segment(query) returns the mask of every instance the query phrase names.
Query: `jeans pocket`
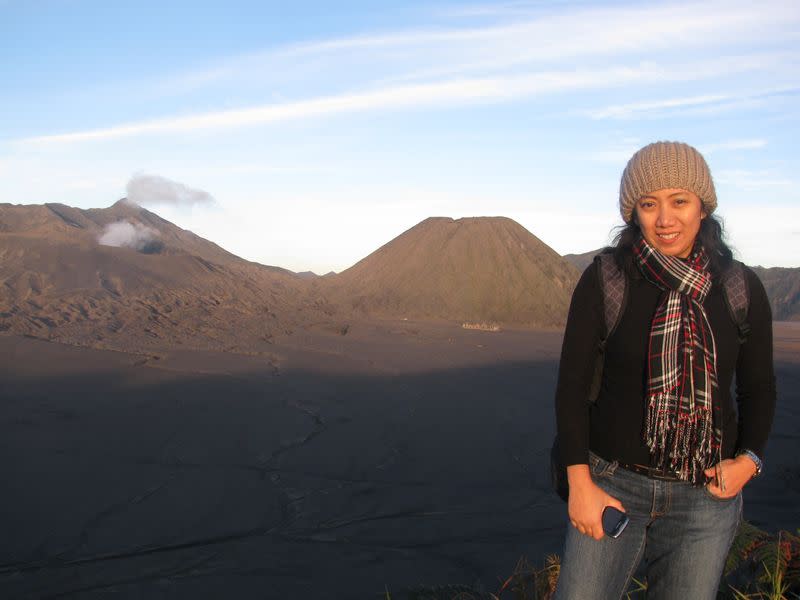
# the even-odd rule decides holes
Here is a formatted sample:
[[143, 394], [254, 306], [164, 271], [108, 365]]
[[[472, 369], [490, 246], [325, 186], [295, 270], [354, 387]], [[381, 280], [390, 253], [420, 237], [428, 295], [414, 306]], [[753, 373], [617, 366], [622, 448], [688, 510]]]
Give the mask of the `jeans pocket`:
[[616, 468], [616, 463], [611, 463], [592, 453], [589, 454], [589, 465], [591, 474], [595, 478], [601, 478], [608, 477], [613, 474], [613, 473]]
[[703, 486], [703, 491], [706, 496], [712, 500], [716, 502], [723, 503], [730, 503], [734, 501], [738, 497], [738, 493], [731, 497], [720, 497], [713, 494], [709, 489], [707, 484]]

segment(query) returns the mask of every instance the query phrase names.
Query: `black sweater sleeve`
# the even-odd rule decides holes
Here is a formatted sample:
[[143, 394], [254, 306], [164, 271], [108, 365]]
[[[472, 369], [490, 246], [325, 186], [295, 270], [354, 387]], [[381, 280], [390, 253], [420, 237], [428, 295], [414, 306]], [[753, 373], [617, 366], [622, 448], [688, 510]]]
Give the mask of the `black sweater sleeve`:
[[592, 262], [583, 273], [573, 293], [562, 346], [556, 393], [556, 415], [561, 457], [564, 464], [588, 464], [589, 436], [589, 407], [588, 396], [594, 372], [600, 342], [604, 329], [604, 322], [601, 293], [596, 264]]
[[775, 412], [776, 392], [773, 360], [772, 319], [769, 301], [762, 283], [751, 269], [744, 268], [750, 293], [750, 303], [747, 321], [751, 329], [749, 336], [740, 349], [736, 367], [736, 395], [738, 406], [738, 436], [737, 445], [739, 449], [750, 449], [762, 458]]

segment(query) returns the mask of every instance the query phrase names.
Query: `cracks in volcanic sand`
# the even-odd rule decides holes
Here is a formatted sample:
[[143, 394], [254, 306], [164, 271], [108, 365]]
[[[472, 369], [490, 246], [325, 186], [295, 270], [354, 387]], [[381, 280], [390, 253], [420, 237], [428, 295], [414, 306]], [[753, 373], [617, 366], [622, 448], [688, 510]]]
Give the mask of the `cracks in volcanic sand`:
[[[232, 543], [245, 542], [254, 537], [269, 537], [278, 542], [288, 542], [313, 545], [325, 545], [342, 541], [292, 535], [259, 529], [251, 529], [222, 536], [210, 537], [179, 544], [145, 547], [128, 552], [99, 554], [66, 561], [41, 561], [15, 567], [0, 566], [0, 575], [10, 575], [16, 579], [23, 574], [32, 574], [43, 570], [68, 569], [73, 573], [76, 568], [114, 561], [136, 559], [195, 550], [201, 550]], [[190, 559], [179, 565], [159, 568], [143, 572], [143, 568], [136, 568], [140, 573], [132, 577], [125, 577], [68, 590], [62, 590], [53, 594], [38, 594], [43, 598], [70, 597], [76, 593], [100, 590], [118, 586], [162, 579], [189, 578], [228, 571], [225, 567], [209, 566], [211, 562], [220, 557], [221, 552], [214, 552], [194, 560]], [[470, 572], [477, 572], [481, 565], [436, 549], [444, 542], [422, 542], [410, 544], [386, 542], [363, 542], [348, 540], [350, 547], [397, 552], [414, 551], [433, 557], [449, 561]], [[253, 570], [232, 569], [235, 572], [262, 572], [269, 568], [260, 567]], [[272, 570], [279, 574], [286, 575], [285, 570]], [[163, 564], [165, 559], [160, 559], [158, 564]]]
[[[23, 569], [30, 565], [52, 563], [62, 563], [64, 556], [78, 552], [89, 544], [92, 532], [100, 528], [103, 522], [123, 514], [133, 506], [141, 503], [165, 488], [176, 478], [178, 474], [171, 474], [166, 480], [147, 488], [143, 491], [129, 498], [111, 505], [102, 510], [89, 519], [81, 529], [76, 541], [69, 546], [43, 560], [35, 561], [27, 561], [0, 565], [0, 573], [17, 568]], [[45, 555], [47, 540], [35, 548], [33, 556]]]
[[[123, 500], [116, 502], [94, 514], [82, 527], [75, 541], [67, 547], [41, 560], [31, 560], [0, 565], [0, 573], [19, 568], [23, 570], [36, 565], [40, 566], [81, 563], [82, 559], [64, 560], [65, 556], [77, 553], [88, 546], [94, 532], [102, 528], [104, 523], [124, 514], [133, 507], [146, 501], [178, 480], [186, 470], [203, 469], [218, 469], [222, 470], [239, 469], [256, 474], [259, 479], [265, 481], [265, 465], [255, 464], [230, 464], [191, 463], [182, 459], [175, 450], [172, 460], [163, 460], [143, 458], [131, 461], [135, 465], [158, 466], [170, 470], [165, 479], [138, 492]], [[282, 488], [271, 478], [268, 482], [279, 495], [282, 516], [281, 524], [288, 523], [290, 516], [288, 506], [291, 502]], [[166, 457], [172, 445], [174, 450], [176, 440], [185, 426], [179, 426], [173, 429], [162, 444], [156, 456]], [[246, 533], [233, 533], [234, 538], [254, 532], [265, 532], [269, 527], [270, 523], [262, 522]], [[47, 540], [37, 547], [32, 556], [46, 556]], [[224, 507], [222, 498], [212, 512], [218, 512]], [[117, 554], [127, 554], [127, 551], [121, 551]], [[307, 435], [304, 440], [312, 437]]]
[[[325, 537], [324, 532], [334, 532], [353, 525], [392, 519], [415, 519], [450, 515], [479, 516], [492, 515], [493, 511], [440, 511], [408, 510], [370, 516], [361, 516], [350, 519], [332, 519], [311, 530], [299, 531], [288, 534], [286, 530], [296, 518], [294, 505], [308, 495], [283, 483], [280, 474], [293, 471], [278, 468], [274, 464], [280, 457], [310, 442], [327, 429], [326, 420], [313, 410], [289, 399], [287, 405], [306, 414], [313, 424], [311, 431], [296, 440], [284, 443], [268, 455], [260, 457], [256, 464], [214, 464], [185, 461], [176, 456], [174, 461], [153, 460], [137, 461], [139, 463], [159, 465], [176, 470], [166, 481], [150, 487], [126, 501], [112, 505], [94, 517], [86, 526], [81, 535], [80, 545], [85, 544], [90, 530], [99, 526], [102, 521], [119, 514], [135, 503], [143, 502], [173, 482], [180, 471], [187, 469], [245, 469], [268, 481], [280, 495], [281, 516], [280, 522], [271, 526], [262, 523], [254, 527], [179, 543], [148, 546], [67, 560], [55, 557], [44, 560], [15, 565], [0, 565], [0, 574], [73, 566], [111, 560], [130, 559], [158, 553], [175, 552], [237, 542], [259, 537], [267, 537], [300, 543], [339, 543], [346, 538], [335, 535]], [[392, 549], [427, 550], [432, 554], [440, 554], [431, 551], [449, 541], [437, 541], [408, 544], [399, 543], [388, 540], [376, 543], [362, 542], [347, 539], [349, 543], [364, 547]], [[424, 481], [397, 482], [393, 481], [380, 482], [367, 478], [342, 478], [322, 474], [306, 473], [311, 476], [337, 483], [363, 483], [422, 486], [429, 485]], [[145, 574], [144, 579], [178, 575], [179, 571]], [[174, 430], [162, 447], [164, 451], [171, 445], [179, 432]], [[199, 562], [195, 567], [184, 567], [184, 572], [191, 568], [203, 568]], [[515, 512], [527, 507], [519, 507], [507, 512]], [[137, 578], [130, 581], [139, 581], [144, 578]], [[296, 474], [305, 474], [297, 470]]]
[[[82, 527], [74, 543], [44, 559], [39, 561], [25, 561], [14, 564], [0, 565], [0, 572], [13, 568], [17, 565], [22, 566], [41, 563], [61, 562], [64, 556], [79, 552], [88, 545], [93, 531], [99, 530], [104, 522], [124, 514], [134, 506], [144, 502], [168, 486], [179, 476], [178, 472], [173, 471], [163, 480], [121, 501], [116, 502], [94, 514]], [[177, 426], [170, 434], [162, 445], [159, 454], [163, 456], [167, 447], [171, 444], [182, 428]], [[32, 556], [39, 556], [46, 555], [47, 539], [32, 552]], [[153, 460], [153, 464], [159, 464], [163, 466], [174, 467], [175, 463], [166, 465]], [[147, 464], [147, 461], [134, 461], [139, 464]]]
[[[18, 565], [0, 565], [0, 574], [16, 576], [20, 574], [60, 568], [72, 568], [104, 562], [139, 558], [156, 555], [210, 548], [238, 542], [246, 542], [255, 538], [270, 538], [276, 541], [306, 544], [340, 544], [346, 541], [350, 547], [354, 546], [378, 550], [423, 552], [428, 555], [454, 562], [470, 572], [477, 572], [479, 568], [463, 558], [445, 552], [441, 548], [448, 544], [476, 540], [470, 536], [410, 543], [390, 539], [384, 540], [360, 541], [351, 537], [325, 534], [353, 525], [392, 519], [413, 519], [454, 515], [474, 517], [490, 516], [496, 514], [493, 510], [464, 510], [430, 511], [413, 509], [370, 516], [363, 516], [350, 519], [333, 519], [323, 523], [314, 529], [289, 533], [283, 530], [284, 522], [268, 528], [265, 524], [224, 534], [191, 540], [180, 543], [145, 546], [128, 551], [99, 554], [68, 560], [49, 559]], [[162, 569], [135, 577], [97, 585], [70, 592], [104, 588], [166, 577], [192, 577], [220, 570], [215, 566], [203, 568], [218, 555], [211, 555], [197, 562], [177, 568]], [[496, 542], [515, 538], [515, 534], [505, 534], [479, 540], [483, 542]], [[511, 509], [507, 513], [522, 512], [536, 505], [539, 501], [531, 501]], [[152, 489], [151, 494], [158, 490]]]
[[301, 412], [309, 417], [313, 425], [310, 432], [294, 440], [282, 443], [279, 447], [267, 455], [260, 455], [255, 469], [259, 472], [261, 480], [266, 480], [267, 473], [272, 473], [269, 480], [278, 492], [281, 515], [281, 521], [277, 527], [281, 529], [287, 528], [297, 517], [296, 504], [306, 497], [305, 495], [290, 487], [283, 484], [280, 476], [279, 469], [271, 466], [281, 457], [287, 453], [304, 446], [326, 430], [327, 426], [326, 422], [319, 413], [293, 399], [290, 394], [285, 405]]
[[[480, 517], [497, 515], [496, 510], [430, 510], [411, 509], [375, 515], [361, 516], [343, 519], [332, 519], [318, 524], [314, 531], [331, 531], [355, 525], [377, 521], [397, 519], [457, 516]], [[504, 510], [504, 514], [513, 514], [522, 512], [540, 505], [539, 500], [532, 500], [515, 507]]]
[[313, 424], [312, 430], [306, 435], [294, 441], [282, 445], [265, 460], [265, 464], [275, 460], [283, 454], [307, 444], [327, 429], [327, 424], [320, 414], [303, 405], [295, 400], [289, 399], [286, 405], [307, 415], [311, 420]]
[[160, 567], [132, 577], [122, 578], [66, 590], [53, 594], [47, 594], [40, 596], [44, 600], [72, 597], [76, 594], [107, 589], [132, 584], [137, 584], [150, 581], [162, 581], [166, 579], [175, 579], [186, 578], [212, 571], [202, 569], [219, 556], [215, 553], [176, 567]]
[[[196, 539], [180, 543], [145, 546], [122, 552], [110, 552], [81, 557], [69, 560], [56, 560], [52, 559], [35, 561], [23, 564], [5, 565], [0, 565], [0, 575], [19, 574], [50, 569], [68, 568], [72, 569], [83, 566], [113, 561], [141, 558], [149, 556], [215, 546], [248, 539], [254, 537], [260, 537], [271, 533], [263, 527], [259, 527], [233, 532], [228, 534]], [[214, 559], [218, 555], [212, 555], [203, 558], [196, 564], [160, 571], [151, 577], [144, 577], [143, 579], [166, 576], [168, 571], [172, 571], [172, 575], [179, 574], [198, 567], [198, 565]], [[141, 579], [133, 578], [132, 583]]]

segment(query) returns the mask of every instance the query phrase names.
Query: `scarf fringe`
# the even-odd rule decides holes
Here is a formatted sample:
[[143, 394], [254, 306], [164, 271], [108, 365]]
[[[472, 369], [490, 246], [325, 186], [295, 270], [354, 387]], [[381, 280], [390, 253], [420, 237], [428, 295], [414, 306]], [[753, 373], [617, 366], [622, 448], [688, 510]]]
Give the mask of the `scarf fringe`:
[[706, 481], [705, 470], [718, 462], [719, 447], [716, 442], [718, 430], [714, 429], [710, 407], [696, 408], [693, 414], [678, 414], [674, 407], [686, 403], [675, 394], [668, 391], [650, 395], [647, 410], [645, 433], [645, 439], [655, 464], [673, 472], [682, 480], [701, 485]]

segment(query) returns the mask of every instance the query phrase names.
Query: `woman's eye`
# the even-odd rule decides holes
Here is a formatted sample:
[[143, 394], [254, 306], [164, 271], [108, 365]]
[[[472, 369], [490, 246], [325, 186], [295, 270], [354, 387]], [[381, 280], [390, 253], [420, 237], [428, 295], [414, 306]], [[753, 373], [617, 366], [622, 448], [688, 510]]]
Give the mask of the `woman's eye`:
[[651, 208], [655, 205], [654, 204], [653, 202], [641, 202], [640, 205], [641, 208], [646, 209]]

